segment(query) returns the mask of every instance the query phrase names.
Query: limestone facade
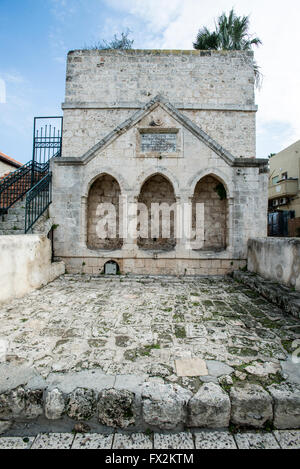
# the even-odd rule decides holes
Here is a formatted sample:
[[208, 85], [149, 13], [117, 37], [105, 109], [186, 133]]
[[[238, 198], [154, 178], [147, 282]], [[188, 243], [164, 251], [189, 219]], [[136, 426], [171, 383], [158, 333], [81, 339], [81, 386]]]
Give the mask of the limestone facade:
[[[115, 260], [123, 273], [184, 274], [222, 274], [246, 264], [248, 238], [265, 236], [267, 229], [267, 161], [255, 159], [255, 119], [253, 57], [252, 52], [168, 51], [83, 51], [73, 51], [68, 54], [63, 136], [63, 157], [53, 161], [53, 203], [50, 211], [57, 225], [54, 242], [55, 256], [65, 261], [68, 271], [100, 274], [106, 261]], [[102, 219], [96, 204], [111, 201], [119, 215], [118, 228], [131, 225], [139, 226], [140, 211], [137, 204], [164, 203], [168, 207], [176, 206], [175, 212], [171, 211], [171, 232], [168, 238], [162, 236], [162, 227], [157, 235], [139, 236], [135, 238], [126, 230], [116, 239], [99, 239], [97, 228]], [[188, 242], [184, 227], [188, 224], [195, 228], [195, 203], [204, 204], [204, 234], [203, 245], [196, 247]], [[117, 198], [126, 199], [129, 212], [119, 209]], [[191, 220], [184, 217], [186, 205], [191, 206]]]

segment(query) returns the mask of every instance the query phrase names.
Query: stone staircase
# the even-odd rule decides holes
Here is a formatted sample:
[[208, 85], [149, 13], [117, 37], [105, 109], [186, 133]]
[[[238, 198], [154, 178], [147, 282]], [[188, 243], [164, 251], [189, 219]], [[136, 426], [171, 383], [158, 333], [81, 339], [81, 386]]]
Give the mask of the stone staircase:
[[24, 234], [25, 224], [25, 198], [15, 203], [9, 210], [7, 214], [0, 216], [0, 235], [17, 235]]
[[[24, 198], [15, 203], [8, 211], [8, 213], [4, 215], [0, 215], [0, 235], [24, 235], [25, 225], [25, 196]], [[30, 231], [30, 233], [37, 234], [48, 234], [52, 227], [53, 221], [49, 216], [49, 212], [47, 209], [45, 212], [38, 220]]]

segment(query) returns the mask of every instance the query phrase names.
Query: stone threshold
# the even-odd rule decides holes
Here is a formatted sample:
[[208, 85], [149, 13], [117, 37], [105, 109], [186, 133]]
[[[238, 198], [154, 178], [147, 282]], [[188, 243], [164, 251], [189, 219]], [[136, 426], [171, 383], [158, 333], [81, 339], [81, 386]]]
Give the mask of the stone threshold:
[[145, 433], [118, 433], [114, 432], [110, 433], [39, 433], [35, 436], [22, 437], [18, 436], [10, 437], [0, 437], [0, 450], [5, 449], [105, 449], [122, 450], [126, 449], [141, 450], [181, 449], [185, 450], [210, 449], [300, 449], [300, 431], [275, 431], [267, 433], [263, 432], [245, 432], [233, 434], [225, 430], [217, 431], [205, 431], [201, 431], [170, 433], [153, 433], [149, 432]]
[[290, 288], [273, 281], [265, 279], [257, 274], [250, 272], [238, 271], [234, 271], [232, 275], [235, 280], [246, 285], [268, 300], [271, 303], [279, 307], [285, 312], [295, 317], [295, 318], [300, 319], [300, 292], [294, 291]]
[[0, 387], [0, 434], [8, 431], [16, 426], [41, 425], [48, 430], [60, 422], [73, 426], [79, 422], [85, 422], [93, 426], [93, 431], [101, 431], [111, 429], [128, 429], [134, 431], [182, 431], [186, 429], [217, 429], [230, 427], [240, 429], [300, 429], [300, 386], [292, 383], [271, 384], [265, 388], [257, 384], [224, 382], [226, 383], [204, 382], [196, 393], [175, 384], [165, 384], [161, 378], [152, 378], [134, 375], [108, 375], [97, 369], [71, 373], [51, 373], [45, 381], [33, 368], [19, 368], [13, 380], [6, 379], [7, 384]]

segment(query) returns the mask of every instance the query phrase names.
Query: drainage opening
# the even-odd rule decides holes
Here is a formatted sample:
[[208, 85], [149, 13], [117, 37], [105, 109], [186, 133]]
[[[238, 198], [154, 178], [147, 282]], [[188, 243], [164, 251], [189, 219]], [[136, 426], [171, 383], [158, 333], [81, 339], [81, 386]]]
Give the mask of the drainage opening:
[[104, 266], [104, 274], [107, 275], [116, 275], [120, 273], [120, 269], [118, 263], [114, 261], [111, 260], [111, 261], [106, 262]]

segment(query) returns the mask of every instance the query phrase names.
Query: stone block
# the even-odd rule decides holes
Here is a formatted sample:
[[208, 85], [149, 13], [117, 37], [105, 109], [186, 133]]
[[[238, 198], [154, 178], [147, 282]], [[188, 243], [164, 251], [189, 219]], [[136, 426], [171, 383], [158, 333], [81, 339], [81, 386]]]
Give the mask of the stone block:
[[238, 449], [246, 450], [251, 449], [281, 449], [273, 434], [269, 433], [253, 433], [249, 432], [247, 433], [239, 433], [235, 435], [235, 439], [238, 447]]
[[153, 449], [153, 444], [152, 437], [143, 433], [137, 433], [125, 434], [115, 433], [114, 440], [112, 449]]
[[273, 417], [272, 398], [261, 386], [247, 383], [245, 385], [235, 386], [232, 387], [230, 392], [231, 408], [231, 422], [236, 425], [242, 427], [262, 428], [267, 422], [273, 422]]
[[280, 429], [300, 429], [300, 387], [299, 385], [288, 383], [290, 384], [274, 384], [268, 387], [268, 390], [271, 395], [273, 399], [274, 407], [274, 424], [275, 428]]
[[63, 394], [59, 389], [55, 388], [55, 389], [46, 392], [45, 399], [45, 414], [48, 419], [52, 420], [56, 420], [61, 418], [65, 411], [65, 398]]
[[95, 392], [91, 389], [77, 388], [68, 396], [66, 412], [69, 417], [76, 420], [87, 420], [93, 417], [95, 413], [96, 409], [96, 399]]
[[111, 449], [112, 445], [113, 438], [113, 434], [92, 434], [87, 433], [83, 434], [76, 434], [74, 441], [72, 445], [72, 449]]
[[159, 449], [194, 449], [194, 445], [193, 438], [192, 434], [188, 432], [181, 432], [174, 434], [166, 434], [154, 433], [154, 449], [158, 450]]
[[196, 449], [202, 449], [200, 450], [210, 449], [214, 450], [219, 449], [237, 449], [237, 447], [233, 436], [229, 432], [225, 431], [211, 431], [203, 430], [195, 433], [195, 445]]
[[207, 428], [224, 428], [229, 426], [231, 405], [229, 397], [225, 391], [218, 385], [212, 382], [210, 382], [201, 386], [199, 390], [192, 398], [189, 402], [188, 407], [189, 416], [188, 419], [188, 426], [192, 427]]
[[186, 424], [188, 403], [192, 396], [191, 392], [177, 385], [171, 385], [146, 382], [142, 388], [142, 416], [145, 423], [152, 426], [167, 430], [174, 429], [178, 426]]
[[134, 410], [135, 394], [129, 390], [115, 389], [108, 389], [100, 392], [98, 398], [97, 410], [99, 422], [110, 427], [115, 427], [126, 428], [135, 422], [135, 414]]

